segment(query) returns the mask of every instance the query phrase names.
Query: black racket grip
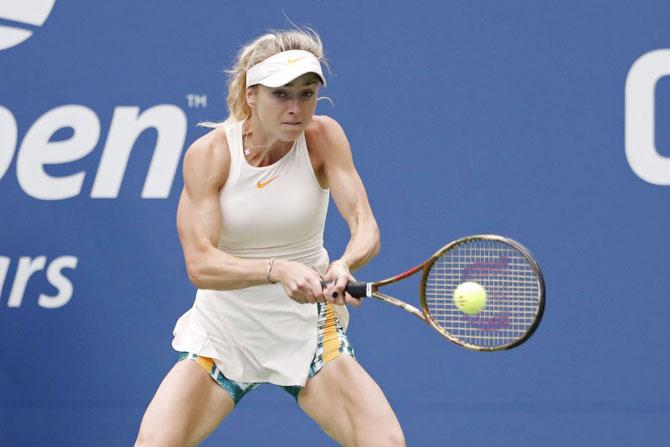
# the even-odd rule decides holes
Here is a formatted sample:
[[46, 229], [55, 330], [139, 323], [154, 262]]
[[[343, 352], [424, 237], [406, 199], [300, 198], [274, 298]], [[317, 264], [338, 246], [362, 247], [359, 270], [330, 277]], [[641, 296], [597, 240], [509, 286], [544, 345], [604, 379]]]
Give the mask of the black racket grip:
[[[345, 289], [345, 291], [353, 297], [358, 298], [367, 297], [367, 283], [359, 281], [349, 281]], [[325, 281], [321, 281], [322, 287], [326, 287], [330, 282]]]

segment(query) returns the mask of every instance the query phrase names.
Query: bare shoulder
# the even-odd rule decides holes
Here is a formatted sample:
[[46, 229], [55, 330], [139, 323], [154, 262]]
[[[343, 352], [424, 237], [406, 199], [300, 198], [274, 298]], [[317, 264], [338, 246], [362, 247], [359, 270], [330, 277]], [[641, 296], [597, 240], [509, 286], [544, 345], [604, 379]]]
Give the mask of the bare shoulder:
[[185, 153], [183, 167], [185, 185], [188, 187], [197, 185], [208, 189], [213, 188], [220, 189], [226, 181], [230, 165], [230, 154], [225, 132], [222, 128], [217, 128], [204, 135], [191, 144]]
[[340, 124], [333, 118], [325, 115], [315, 115], [305, 131], [305, 136], [310, 152], [314, 152], [312, 156], [321, 162], [338, 155], [346, 155], [350, 153], [350, 147], [344, 130]]
[[308, 143], [312, 142], [323, 145], [324, 144], [332, 144], [336, 143], [338, 139], [345, 137], [344, 131], [341, 125], [334, 119], [326, 115], [315, 115], [307, 128], [305, 132]]

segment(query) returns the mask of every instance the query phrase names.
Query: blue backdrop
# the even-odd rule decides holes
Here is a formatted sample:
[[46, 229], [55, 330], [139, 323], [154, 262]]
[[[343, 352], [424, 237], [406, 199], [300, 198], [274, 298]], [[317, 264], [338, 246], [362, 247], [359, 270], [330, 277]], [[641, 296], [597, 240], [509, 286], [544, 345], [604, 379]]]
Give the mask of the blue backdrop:
[[[669, 207], [670, 159], [670, 63], [662, 50], [670, 47], [669, 4], [663, 1], [427, 1], [423, 2], [273, 1], [242, 2], [2, 0], [0, 14], [0, 446], [131, 446], [148, 400], [176, 358], [170, 346], [173, 323], [191, 305], [195, 292], [185, 273], [175, 223], [183, 150], [204, 132], [196, 123], [225, 118], [225, 74], [239, 46], [271, 27], [288, 28], [287, 19], [317, 28], [324, 40], [332, 71], [325, 91], [335, 104], [320, 103], [318, 113], [334, 116], [346, 129], [382, 233], [382, 252], [358, 277], [377, 279], [419, 262], [441, 245], [463, 235], [484, 232], [505, 234], [527, 244], [543, 266], [549, 294], [545, 318], [535, 336], [518, 350], [489, 354], [469, 352], [448, 343], [407, 313], [376, 302], [353, 311], [349, 334], [361, 362], [384, 389], [403, 425], [409, 445], [517, 446], [610, 445], [663, 445], [670, 434], [670, 362], [667, 355]], [[203, 445], [332, 445], [287, 394], [267, 385], [251, 394]], [[328, 250], [336, 257], [347, 242], [347, 228], [332, 205], [325, 237]], [[417, 283], [396, 285], [394, 295], [414, 300]]]

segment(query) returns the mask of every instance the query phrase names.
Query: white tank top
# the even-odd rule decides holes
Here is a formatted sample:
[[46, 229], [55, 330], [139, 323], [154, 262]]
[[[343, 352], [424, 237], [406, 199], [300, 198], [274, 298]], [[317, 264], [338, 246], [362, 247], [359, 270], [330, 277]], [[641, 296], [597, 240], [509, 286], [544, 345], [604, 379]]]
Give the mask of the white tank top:
[[[243, 382], [268, 382], [280, 385], [304, 385], [316, 350], [317, 310], [315, 304], [298, 304], [285, 294], [280, 284], [269, 284], [234, 290], [198, 290], [193, 307], [179, 318], [174, 330], [173, 348], [179, 351], [186, 351], [211, 358], [227, 378]], [[330, 191], [320, 187], [312, 166], [303, 132], [285, 156], [270, 166], [254, 167], [247, 162], [243, 152], [242, 136], [243, 122], [225, 124], [230, 156], [230, 168], [228, 178], [219, 196], [222, 213], [222, 228], [219, 240], [219, 250], [240, 258], [279, 258], [300, 262], [323, 273], [330, 262], [322, 241]], [[345, 327], [348, 319], [346, 308], [338, 306], [338, 316]]]

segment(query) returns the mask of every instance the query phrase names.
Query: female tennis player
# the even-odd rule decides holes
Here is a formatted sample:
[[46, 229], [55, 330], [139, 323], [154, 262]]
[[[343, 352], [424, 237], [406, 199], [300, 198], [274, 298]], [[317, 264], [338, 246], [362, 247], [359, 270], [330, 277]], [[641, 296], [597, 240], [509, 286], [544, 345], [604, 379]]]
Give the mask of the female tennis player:
[[[261, 36], [241, 49], [229, 79], [228, 92], [229, 119], [198, 140], [187, 150], [183, 165], [184, 185], [177, 212], [177, 225], [189, 277], [198, 290], [193, 307], [180, 317], [174, 330], [173, 346], [179, 353], [179, 360], [161, 383], [142, 420], [136, 446], [195, 446], [216, 428], [246, 393], [263, 383], [276, 384], [295, 396], [301, 408], [333, 439], [346, 446], [388, 446], [406, 445], [400, 424], [380, 388], [355, 359], [345, 331], [349, 319], [345, 303], [359, 304], [344, 291], [351, 272], [368, 262], [379, 251], [379, 232], [363, 185], [355, 169], [346, 135], [335, 119], [314, 114], [320, 86], [326, 84], [321, 65], [324, 56], [320, 38], [315, 32], [285, 31]], [[323, 232], [330, 192], [352, 235], [342, 256], [331, 263], [323, 244]], [[322, 280], [330, 283], [324, 290]]]

